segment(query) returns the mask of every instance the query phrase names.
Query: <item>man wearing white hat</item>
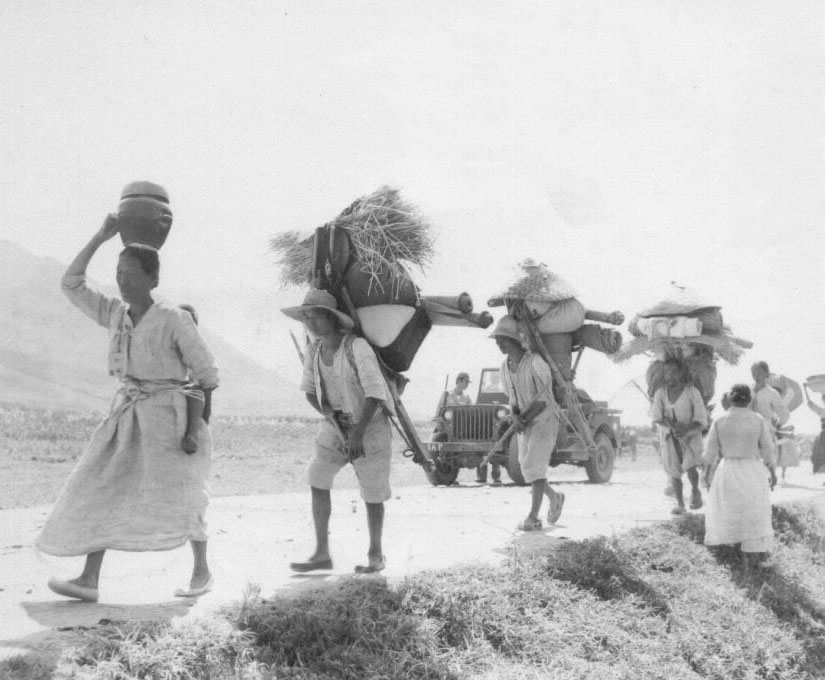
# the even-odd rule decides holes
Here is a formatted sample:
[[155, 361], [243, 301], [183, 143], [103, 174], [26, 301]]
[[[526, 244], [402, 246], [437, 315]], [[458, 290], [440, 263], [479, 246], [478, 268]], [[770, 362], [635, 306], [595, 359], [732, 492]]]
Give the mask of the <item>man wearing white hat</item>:
[[283, 309], [285, 315], [303, 322], [310, 335], [316, 338], [305, 355], [301, 388], [306, 393], [308, 402], [325, 418], [315, 438], [315, 448], [308, 475], [312, 493], [312, 506], [317, 548], [308, 561], [291, 563], [293, 571], [304, 572], [333, 568], [327, 539], [331, 508], [330, 492], [336, 473], [348, 463], [352, 463], [357, 475], [361, 493], [366, 505], [370, 541], [367, 565], [354, 568], [357, 573], [373, 573], [384, 569], [385, 559], [382, 548], [384, 502], [392, 496], [389, 481], [391, 446], [391, 434], [388, 414], [392, 413], [392, 399], [372, 348], [365, 340], [352, 334], [353, 320], [336, 308], [335, 298], [325, 290], [311, 289], [300, 306]]
[[[518, 457], [523, 477], [532, 487], [531, 507], [526, 519], [517, 526], [524, 531], [541, 530], [542, 523], [538, 516], [546, 494], [550, 502], [547, 518], [549, 525], [557, 522], [561, 514], [565, 498], [564, 494], [553, 490], [547, 481], [547, 471], [559, 430], [559, 415], [552, 388], [553, 381], [550, 367], [540, 356], [525, 349], [518, 328], [518, 323], [511, 315], [504, 315], [491, 335], [502, 353], [507, 355], [502, 365], [501, 373], [504, 390], [508, 396], [518, 435]], [[534, 402], [543, 401], [546, 406], [529, 421], [522, 416]]]

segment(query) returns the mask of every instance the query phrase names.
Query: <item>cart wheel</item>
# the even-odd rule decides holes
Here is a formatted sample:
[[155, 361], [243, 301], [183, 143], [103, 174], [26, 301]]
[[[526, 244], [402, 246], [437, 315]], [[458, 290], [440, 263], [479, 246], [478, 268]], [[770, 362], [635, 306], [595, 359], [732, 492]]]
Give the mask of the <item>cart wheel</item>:
[[613, 473], [615, 454], [615, 448], [611, 439], [604, 431], [598, 431], [593, 439], [596, 446], [596, 450], [589, 459], [586, 464], [586, 470], [590, 483], [608, 483]]
[[425, 470], [428, 479], [434, 487], [441, 485], [448, 486], [452, 484], [456, 481], [459, 471], [459, 467], [455, 466], [451, 466], [440, 462], [434, 462], [433, 470]]
[[518, 459], [518, 438], [515, 436], [511, 436], [507, 446], [507, 455], [506, 468], [509, 476], [514, 483], [519, 486], [525, 486], [526, 484]]

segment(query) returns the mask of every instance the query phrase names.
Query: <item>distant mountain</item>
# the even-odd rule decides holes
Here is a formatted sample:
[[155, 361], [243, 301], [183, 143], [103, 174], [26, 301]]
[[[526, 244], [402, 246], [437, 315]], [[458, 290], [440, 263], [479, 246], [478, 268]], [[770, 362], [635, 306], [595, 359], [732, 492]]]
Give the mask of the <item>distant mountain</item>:
[[[8, 241], [0, 239], [0, 401], [47, 406], [106, 410], [118, 385], [106, 370], [107, 333], [74, 308], [60, 291], [60, 281], [66, 266], [51, 258], [39, 257]], [[200, 329], [209, 347], [216, 357], [221, 373], [221, 386], [215, 394], [215, 412], [239, 415], [308, 415], [308, 408], [295, 383], [296, 375], [287, 380], [278, 372], [264, 367], [209, 330], [208, 324]], [[117, 294], [113, 290], [102, 288], [108, 294]]]

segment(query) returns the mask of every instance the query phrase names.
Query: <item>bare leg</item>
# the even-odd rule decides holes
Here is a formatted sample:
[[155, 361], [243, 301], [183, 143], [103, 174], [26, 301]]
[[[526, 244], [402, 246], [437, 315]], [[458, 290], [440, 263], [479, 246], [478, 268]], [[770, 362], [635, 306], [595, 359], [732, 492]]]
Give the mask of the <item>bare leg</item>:
[[312, 509], [316, 538], [316, 548], [314, 554], [309, 558], [309, 562], [325, 560], [330, 558], [329, 550], [328, 531], [331, 512], [331, 495], [330, 490], [322, 489], [311, 487], [312, 493]]
[[369, 543], [368, 557], [372, 560], [379, 560], [383, 558], [382, 541], [383, 525], [385, 513], [384, 503], [366, 503], [368, 528], [370, 545]]
[[685, 507], [683, 495], [683, 482], [681, 478], [672, 477], [671, 480], [673, 487], [674, 491], [674, 495], [677, 505], [674, 511], [682, 510], [680, 512], [684, 512]]
[[82, 574], [78, 577], [68, 582], [85, 587], [94, 588], [98, 587], [99, 576], [103, 558], [105, 554], [105, 550], [90, 553], [86, 556], [86, 560]]
[[532, 482], [531, 489], [531, 508], [526, 520], [537, 521], [539, 518], [539, 514], [545, 493], [550, 497], [554, 493], [547, 483], [546, 479], [540, 479]]
[[209, 580], [211, 576], [207, 561], [207, 541], [198, 541], [192, 540], [190, 542], [192, 549], [194, 561], [193, 570], [190, 585], [190, 589], [195, 589], [204, 587]]
[[696, 467], [693, 467], [687, 470], [687, 475], [691, 485], [692, 493], [699, 493], [699, 476], [698, 471]]

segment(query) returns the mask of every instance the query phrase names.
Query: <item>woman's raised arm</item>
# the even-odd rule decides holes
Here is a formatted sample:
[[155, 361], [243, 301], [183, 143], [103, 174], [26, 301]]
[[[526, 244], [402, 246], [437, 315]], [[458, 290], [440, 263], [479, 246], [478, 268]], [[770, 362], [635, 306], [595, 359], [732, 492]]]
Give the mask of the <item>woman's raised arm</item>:
[[109, 240], [117, 234], [119, 229], [117, 214], [109, 214], [105, 219], [103, 224], [83, 249], [77, 255], [67, 269], [66, 275], [71, 276], [80, 276], [85, 275], [87, 267], [91, 259], [99, 247], [105, 242]]

